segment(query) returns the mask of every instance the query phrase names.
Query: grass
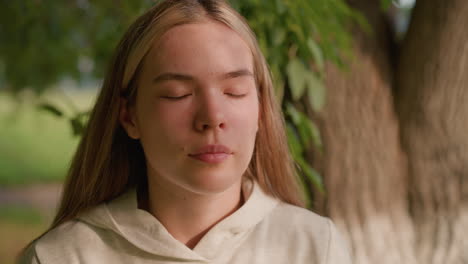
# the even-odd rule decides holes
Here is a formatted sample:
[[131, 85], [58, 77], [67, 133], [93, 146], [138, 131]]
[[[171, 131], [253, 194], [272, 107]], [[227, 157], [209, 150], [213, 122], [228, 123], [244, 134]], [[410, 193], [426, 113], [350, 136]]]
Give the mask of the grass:
[[[15, 97], [5, 93], [0, 93], [0, 185], [5, 186], [44, 182], [62, 181], [79, 139], [73, 136], [71, 127], [66, 120], [38, 108], [39, 103], [48, 102], [56, 105], [66, 113], [71, 113], [70, 105], [59, 92], [50, 92], [39, 97], [28, 94]], [[86, 92], [75, 92], [69, 97], [80, 110], [88, 110], [96, 92]]]

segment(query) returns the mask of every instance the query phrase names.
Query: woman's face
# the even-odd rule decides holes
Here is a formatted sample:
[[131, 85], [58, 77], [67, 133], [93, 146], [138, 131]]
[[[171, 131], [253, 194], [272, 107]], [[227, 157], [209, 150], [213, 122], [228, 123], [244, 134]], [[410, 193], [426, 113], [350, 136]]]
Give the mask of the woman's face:
[[129, 112], [123, 111], [121, 121], [130, 137], [140, 140], [146, 156], [149, 177], [158, 182], [199, 194], [213, 194], [222, 192], [239, 183], [251, 159], [254, 148], [259, 116], [259, 106], [255, 81], [253, 74], [253, 58], [249, 48], [239, 35], [226, 26], [215, 22], [205, 22], [196, 24], [188, 24], [175, 27], [166, 32], [159, 42], [155, 43], [145, 58], [138, 82], [138, 91], [135, 105]]

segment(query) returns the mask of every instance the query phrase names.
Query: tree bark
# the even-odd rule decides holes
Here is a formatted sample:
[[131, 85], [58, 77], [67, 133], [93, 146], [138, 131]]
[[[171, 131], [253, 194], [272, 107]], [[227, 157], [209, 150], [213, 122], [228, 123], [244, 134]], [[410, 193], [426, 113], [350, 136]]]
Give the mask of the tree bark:
[[411, 215], [415, 223], [416, 230], [417, 254], [420, 263], [455, 264], [468, 263], [468, 81], [468, 0], [418, 0], [414, 9], [411, 24], [403, 46], [397, 74], [397, 87], [396, 100], [401, 126], [403, 146], [409, 157], [409, 176]]
[[327, 101], [325, 108], [317, 117], [323, 140], [324, 152], [321, 158], [314, 157], [313, 163], [322, 173], [327, 194], [323, 196], [318, 194], [315, 198], [317, 207], [322, 213], [331, 217], [349, 241], [355, 264], [376, 264], [415, 263], [413, 226], [409, 215], [407, 181], [407, 162], [400, 143], [399, 126], [393, 103], [392, 90], [392, 48], [389, 27], [378, 1], [360, 0], [348, 2], [354, 7], [362, 11], [374, 31], [370, 35], [358, 30], [352, 31], [355, 37], [353, 60], [348, 63], [347, 69], [342, 70], [331, 64], [327, 65], [326, 75]]

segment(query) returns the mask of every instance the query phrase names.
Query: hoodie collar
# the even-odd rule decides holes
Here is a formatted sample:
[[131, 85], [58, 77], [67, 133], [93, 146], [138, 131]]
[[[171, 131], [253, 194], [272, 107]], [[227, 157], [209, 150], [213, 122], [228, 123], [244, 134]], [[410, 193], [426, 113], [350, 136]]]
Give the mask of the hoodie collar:
[[135, 188], [130, 189], [119, 197], [107, 203], [102, 204], [82, 215], [78, 218], [87, 223], [101, 228], [110, 229], [137, 247], [149, 253], [173, 259], [178, 259], [187, 261], [209, 261], [222, 254], [225, 250], [232, 251], [234, 247], [238, 246], [253, 228], [257, 224], [264, 219], [269, 212], [275, 208], [279, 201], [265, 193], [255, 181], [245, 177], [242, 187], [245, 202], [239, 209], [218, 223], [206, 233], [193, 250], [174, 238], [160, 222], [152, 214], [137, 208], [137, 196]]

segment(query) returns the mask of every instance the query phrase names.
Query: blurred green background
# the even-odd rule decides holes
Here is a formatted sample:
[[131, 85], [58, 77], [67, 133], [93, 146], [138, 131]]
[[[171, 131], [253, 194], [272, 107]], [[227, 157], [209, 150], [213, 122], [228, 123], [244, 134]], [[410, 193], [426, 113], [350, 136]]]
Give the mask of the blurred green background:
[[[14, 186], [25, 184], [47, 182], [58, 182], [62, 180], [69, 161], [79, 138], [72, 135], [70, 125], [63, 120], [39, 108], [38, 105], [45, 101], [51, 103], [58, 104], [63, 103], [60, 93], [53, 90], [37, 97], [30, 93], [18, 98], [4, 92], [0, 94], [0, 122], [2, 126], [0, 133], [1, 142], [0, 163], [0, 186]], [[74, 103], [83, 109], [88, 109], [93, 101], [96, 91], [77, 90], [73, 92], [68, 92]]]
[[96, 95], [96, 89], [80, 89], [68, 87], [67, 92], [54, 89], [44, 93], [39, 96], [29, 91], [25, 91], [18, 95], [13, 95], [4, 91], [0, 91], [0, 235], [0, 263], [12, 263], [15, 256], [22, 247], [44, 231], [52, 219], [60, 192], [61, 183], [79, 139], [78, 137], [73, 135], [71, 125], [63, 119], [53, 115], [49, 112], [43, 110], [38, 106], [45, 102], [63, 106], [67, 100], [64, 96], [70, 98], [76, 106], [82, 109], [89, 109]]

